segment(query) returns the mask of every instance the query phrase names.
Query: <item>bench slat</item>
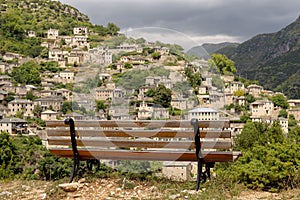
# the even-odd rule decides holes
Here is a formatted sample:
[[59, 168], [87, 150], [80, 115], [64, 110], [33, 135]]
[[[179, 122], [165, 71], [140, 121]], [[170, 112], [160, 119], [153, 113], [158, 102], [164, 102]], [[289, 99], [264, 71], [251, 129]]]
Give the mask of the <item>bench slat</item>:
[[[178, 128], [192, 128], [191, 122], [187, 120], [178, 121], [174, 120], [141, 120], [137, 121], [131, 120], [118, 121], [108, 120], [83, 121], [78, 120], [80, 121], [75, 121], [75, 127], [126, 127], [135, 128], [139, 127], [152, 128], [161, 128], [165, 127]], [[199, 128], [228, 128], [231, 126], [230, 125], [229, 121], [199, 121]], [[69, 126], [64, 124], [64, 121], [47, 121], [46, 124], [47, 127], [57, 127], [61, 126], [65, 127]]]
[[[78, 149], [81, 159], [88, 159], [95, 158], [99, 159], [120, 160], [143, 160], [174, 161], [198, 161], [194, 152], [183, 152], [169, 151], [161, 152], [163, 151], [158, 152], [152, 151], [135, 151], [113, 150], [108, 150], [86, 149]], [[204, 162], [208, 163], [209, 162], [234, 162], [234, 156], [240, 155], [240, 152], [204, 151], [203, 150], [202, 154], [204, 158]], [[71, 149], [57, 148], [53, 149], [50, 149], [51, 154], [58, 155], [64, 157], [73, 157], [73, 153]]]
[[[85, 137], [143, 137], [152, 138], [156, 137], [165, 138], [193, 138], [194, 134], [193, 130], [138, 130], [99, 130], [94, 129], [96, 130], [76, 130], [76, 136]], [[200, 131], [200, 137], [203, 138], [230, 138], [231, 136], [231, 132], [227, 130], [223, 131]], [[70, 132], [69, 129], [48, 129], [47, 131], [47, 135], [51, 137], [52, 136], [70, 136]]]
[[[141, 148], [163, 148], [184, 149], [194, 149], [195, 147], [194, 141], [174, 141], [140, 140], [120, 140], [105, 138], [99, 139], [93, 138], [91, 139], [77, 139], [77, 146], [86, 146], [103, 148], [109, 147], [128, 148], [132, 147]], [[231, 141], [227, 140], [222, 141], [201, 141], [201, 149], [231, 149], [232, 145]], [[53, 145], [70, 146], [71, 142], [69, 138], [48, 138], [48, 145]]]

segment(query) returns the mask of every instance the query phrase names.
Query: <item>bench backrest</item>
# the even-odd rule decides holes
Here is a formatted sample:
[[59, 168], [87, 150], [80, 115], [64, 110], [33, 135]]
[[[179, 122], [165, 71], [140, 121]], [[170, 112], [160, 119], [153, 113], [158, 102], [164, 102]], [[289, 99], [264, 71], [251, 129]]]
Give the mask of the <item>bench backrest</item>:
[[[75, 121], [75, 133], [77, 146], [81, 159], [87, 159], [93, 157], [108, 159], [125, 159], [148, 160], [166, 160], [189, 161], [197, 161], [195, 154], [195, 123], [193, 126], [190, 121], [155, 120], [133, 121], [100, 121]], [[202, 150], [207, 162], [222, 162], [233, 161], [232, 154], [224, 153], [231, 150], [232, 146], [231, 134], [228, 121], [197, 121]], [[52, 153], [67, 157], [73, 157], [69, 150], [72, 146], [70, 135], [70, 127], [62, 121], [47, 121], [48, 146]], [[219, 156], [210, 157], [210, 152], [220, 153]]]

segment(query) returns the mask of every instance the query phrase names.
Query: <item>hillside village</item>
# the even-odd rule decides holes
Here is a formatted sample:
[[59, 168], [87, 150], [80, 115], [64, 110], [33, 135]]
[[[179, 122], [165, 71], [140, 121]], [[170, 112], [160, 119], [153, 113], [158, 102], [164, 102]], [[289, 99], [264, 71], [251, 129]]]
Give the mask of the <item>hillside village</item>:
[[[49, 29], [42, 40], [41, 45], [49, 50], [47, 59], [36, 58], [35, 62], [42, 64], [51, 63], [56, 70], [47, 70], [40, 74], [41, 82], [39, 86], [16, 83], [11, 75], [14, 69], [31, 60], [31, 59], [20, 54], [8, 52], [1, 56], [0, 68], [1, 104], [1, 113], [0, 130], [15, 134], [19, 132], [34, 134], [44, 129], [44, 121], [62, 119], [67, 116], [71, 116], [78, 120], [93, 119], [131, 120], [140, 119], [183, 119], [187, 120], [196, 117], [201, 120], [217, 120], [225, 118], [232, 120], [232, 130], [237, 134], [242, 130], [243, 124], [241, 118], [246, 115], [253, 121], [271, 123], [278, 119], [284, 132], [288, 132], [288, 116], [293, 116], [294, 120], [300, 121], [300, 99], [288, 99], [289, 106], [287, 111], [288, 115], [284, 117], [278, 117], [281, 110], [286, 108], [278, 107], [270, 100], [272, 96], [281, 94], [266, 90], [261, 86], [236, 80], [233, 74], [220, 75], [209, 72], [211, 67], [207, 61], [196, 59], [189, 61], [182, 59], [166, 46], [160, 46], [155, 43], [145, 41], [141, 44], [124, 42], [113, 47], [103, 46], [91, 47], [89, 41], [90, 32], [87, 27], [73, 27], [73, 35], [63, 36], [59, 35], [59, 29]], [[163, 68], [166, 75], [158, 73], [153, 76], [142, 77], [146, 81], [137, 88], [120, 86], [119, 78], [130, 71], [141, 70], [149, 71], [156, 68]], [[153, 103], [153, 96], [149, 94], [161, 86], [172, 93], [168, 106]], [[200, 84], [180, 90], [174, 88], [179, 83], [188, 82], [187, 71], [201, 75]], [[91, 80], [96, 81], [94, 86], [83, 92], [82, 85]], [[218, 88], [214, 85], [214, 80], [217, 75], [223, 82], [222, 86]], [[28, 38], [36, 37], [35, 31], [28, 31]], [[113, 106], [117, 102], [123, 102], [122, 106]]]
[[[174, 128], [176, 137], [144, 138], [144, 133], [132, 126], [123, 128], [117, 123], [127, 120], [137, 124], [151, 123], [157, 120], [187, 120], [189, 126], [191, 119], [222, 122], [222, 127], [215, 128], [200, 128], [201, 131], [226, 132], [225, 136], [219, 135], [215, 137], [201, 140], [200, 148], [204, 146], [202, 142], [221, 142], [209, 152], [217, 151], [227, 137], [228, 151], [235, 151], [232, 156], [240, 159], [233, 163], [206, 163], [205, 169], [208, 176], [210, 172], [213, 178], [202, 185], [199, 192], [183, 197], [188, 200], [190, 195], [200, 198], [210, 198], [210, 192], [215, 196], [224, 196], [224, 199], [238, 195], [238, 191], [246, 189], [278, 192], [282, 190], [299, 187], [299, 166], [300, 100], [297, 95], [290, 95], [291, 91], [299, 92], [291, 84], [288, 89], [277, 88], [272, 91], [263, 87], [261, 82], [246, 79], [240, 76], [242, 72], [234, 58], [221, 51], [207, 53], [202, 57], [190, 54], [177, 44], [166, 44], [159, 41], [148, 41], [143, 38], [131, 38], [120, 32], [120, 28], [110, 22], [105, 26], [92, 24], [87, 16], [71, 6], [52, 0], [0, 0], [0, 139], [2, 154], [0, 173], [0, 179], [9, 182], [17, 179], [32, 180], [44, 180], [46, 185], [53, 181], [57, 185], [47, 191], [41, 190], [44, 199], [67, 195], [72, 198], [84, 197], [81, 191], [86, 190], [89, 196], [106, 192], [110, 199], [118, 197], [119, 193], [131, 195], [131, 198], [143, 198], [146, 190], [160, 200], [164, 194], [171, 199], [177, 199], [182, 194], [172, 194], [190, 187], [190, 183], [195, 181], [199, 169], [196, 162], [154, 161], [135, 161], [125, 162], [108, 157], [91, 170], [89, 163], [78, 173], [89, 174], [100, 181], [103, 187], [91, 180], [80, 179], [75, 192], [62, 193], [56, 183], [71, 175], [72, 160], [53, 155], [52, 146], [64, 149], [71, 147], [70, 142], [63, 146], [61, 140], [57, 135], [63, 135], [63, 140], [69, 140], [69, 129], [61, 122], [70, 116], [77, 122], [75, 131], [86, 130], [83, 135], [88, 134], [88, 142], [95, 143], [97, 139], [89, 137], [89, 132], [98, 131], [99, 123], [117, 124], [116, 129], [105, 125], [100, 131], [125, 132], [129, 135], [130, 142], [134, 139], [140, 143], [149, 142], [150, 147], [134, 148], [126, 146], [128, 142], [123, 142], [125, 147], [103, 147], [106, 149], [136, 150], [144, 160], [143, 150], [152, 150], [153, 142], [170, 144], [187, 140], [194, 145], [191, 138], [182, 138], [177, 132], [186, 132], [188, 128], [182, 128], [182, 121]], [[13, 197], [17, 190], [9, 184], [9, 189], [1, 181], [0, 197]], [[51, 139], [51, 124], [62, 124], [62, 132], [55, 130], [55, 134]], [[139, 175], [147, 182], [135, 183], [135, 174]], [[29, 189], [22, 184], [22, 195], [28, 196]], [[95, 128], [85, 125], [93, 120], [98, 120]], [[132, 137], [127, 131], [138, 132], [142, 137]], [[111, 188], [111, 177], [120, 179], [115, 181], [116, 189]], [[101, 148], [108, 143], [106, 139], [96, 144]], [[156, 132], [152, 127], [145, 127], [145, 131]], [[224, 126], [223, 120], [229, 121], [230, 128]], [[160, 132], [169, 132], [168, 127], [163, 127]], [[33, 182], [33, 191], [37, 190], [37, 182]], [[164, 189], [175, 184], [177, 189]], [[267, 77], [273, 81], [278, 81], [275, 76]], [[163, 178], [161, 182], [156, 182], [157, 178]], [[203, 122], [209, 126], [215, 123]], [[149, 185], [152, 180], [155, 187]], [[164, 144], [161, 151], [166, 151]], [[252, 198], [247, 194], [245, 199]], [[85, 124], [80, 128], [79, 123]], [[174, 184], [171, 180], [179, 181]], [[282, 70], [289, 69], [282, 66]], [[126, 189], [125, 184], [131, 186]], [[180, 152], [176, 146], [175, 151]]]

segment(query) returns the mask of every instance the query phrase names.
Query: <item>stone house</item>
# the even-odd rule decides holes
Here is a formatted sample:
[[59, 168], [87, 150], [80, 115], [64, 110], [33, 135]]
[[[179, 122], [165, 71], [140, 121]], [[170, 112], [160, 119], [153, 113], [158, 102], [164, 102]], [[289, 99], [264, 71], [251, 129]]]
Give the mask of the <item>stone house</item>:
[[51, 110], [47, 110], [41, 113], [41, 119], [46, 121], [49, 120], [57, 120], [57, 118], [59, 115], [59, 113]]
[[241, 97], [235, 96], [233, 98], [235, 104], [242, 106], [243, 106], [247, 103], [246, 102], [245, 96], [239, 96]]
[[1, 120], [0, 121], [0, 132], [3, 131], [8, 132], [9, 134], [26, 133], [27, 133], [27, 128], [28, 124], [26, 120], [21, 119], [17, 118], [5, 118]]
[[153, 109], [152, 118], [155, 119], [169, 119], [169, 113], [168, 109], [157, 105], [153, 105]]
[[125, 94], [126, 94], [126, 90], [123, 89], [125, 88], [121, 88], [117, 87], [119, 88], [115, 88], [113, 94], [113, 99], [118, 98], [124, 98]]
[[98, 100], [105, 100], [112, 99], [113, 97], [114, 90], [113, 89], [109, 89], [104, 87], [98, 87], [100, 88], [96, 88], [95, 95], [95, 99]]
[[279, 118], [268, 116], [251, 116], [251, 118], [252, 122], [256, 122], [272, 124], [276, 121], [278, 121], [284, 134], [287, 134], [288, 132], [288, 119], [284, 118]]
[[99, 75], [99, 79], [104, 82], [112, 81], [112, 76], [110, 74], [104, 73], [100, 73]]
[[31, 30], [32, 31], [28, 31], [28, 33], [27, 33], [29, 38], [33, 38], [36, 37], [36, 32]]
[[240, 82], [231, 82], [229, 85], [229, 92], [233, 94], [235, 94], [233, 93], [239, 90], [243, 90], [244, 92], [245, 89], [244, 84]]
[[57, 61], [64, 60], [64, 56], [66, 55], [66, 52], [63, 52], [61, 49], [57, 48], [52, 48], [54, 49], [49, 49], [48, 58], [51, 60]]
[[120, 58], [120, 62], [123, 63], [127, 63], [131, 62], [131, 58], [127, 56], [123, 56]]
[[[71, 57], [73, 57], [73, 59], [77, 59], [76, 57], [78, 57], [79, 61], [78, 60], [76, 64], [78, 65], [86, 61], [87, 59], [88, 61], [88, 53], [83, 51], [83, 50], [79, 48], [74, 48], [76, 49], [72, 49], [72, 50], [68, 56]], [[72, 60], [74, 61], [76, 60]]]
[[0, 63], [0, 73], [4, 73], [8, 72], [8, 69], [9, 65], [7, 63], [1, 62]]
[[61, 78], [62, 83], [66, 84], [67, 83], [74, 83], [75, 79], [75, 73], [72, 71], [64, 71], [62, 72], [59, 73], [60, 80]]
[[261, 94], [263, 90], [263, 87], [258, 85], [252, 84], [254, 85], [249, 85], [247, 88], [248, 94], [249, 94], [255, 97], [256, 98], [260, 97]]
[[272, 115], [274, 111], [274, 103], [273, 105], [272, 101], [266, 100], [258, 100], [250, 104], [250, 108], [251, 116], [256, 117], [268, 116], [272, 116]]
[[1, 89], [0, 90], [0, 103], [2, 104], [4, 100], [8, 95], [8, 92]]
[[158, 52], [162, 55], [169, 55], [169, 49], [166, 47], [155, 47], [154, 50], [154, 52]]
[[192, 168], [191, 162], [180, 162], [170, 161], [166, 161], [164, 162], [163, 163], [162, 172], [162, 176], [175, 181], [189, 181], [193, 180], [193, 178], [191, 174]]
[[198, 93], [201, 94], [208, 94], [208, 87], [206, 86], [199, 86], [198, 89]]
[[291, 99], [287, 101], [289, 105], [290, 108], [296, 107], [300, 107], [300, 99]]
[[145, 85], [151, 86], [155, 86], [156, 87], [161, 84], [162, 86], [163, 84], [166, 88], [170, 89], [172, 88], [172, 84], [171, 79], [165, 76], [158, 76], [152, 77], [154, 76], [148, 76], [145, 81]]
[[73, 30], [73, 34], [76, 35], [88, 35], [88, 28], [86, 27], [74, 27]]
[[168, 119], [169, 117], [169, 112], [167, 109], [157, 105], [150, 103], [145, 103], [144, 100], [140, 106], [139, 105], [138, 112], [138, 119], [144, 120], [147, 119]]
[[288, 112], [289, 115], [294, 115], [295, 119], [299, 121], [300, 119], [300, 107], [295, 107], [288, 110]]
[[5, 106], [1, 104], [0, 105], [0, 112], [2, 115], [2, 117], [6, 117], [8, 115], [9, 111], [9, 109]]
[[139, 88], [138, 100], [144, 100], [145, 98], [145, 94], [149, 89], [153, 89], [156, 87], [152, 86], [143, 86]]
[[186, 110], [187, 108], [187, 100], [182, 98], [172, 98], [171, 103], [172, 108], [176, 108], [182, 110]]
[[4, 59], [2, 60], [9, 61], [22, 59], [22, 56], [20, 54], [8, 52], [4, 54], [2, 58]]
[[199, 120], [210, 121], [215, 121], [220, 119], [219, 115], [219, 111], [216, 110], [211, 108], [207, 108], [201, 107], [203, 108], [196, 108], [192, 110], [188, 111], [188, 120], [195, 118]]
[[19, 112], [23, 113], [23, 116], [26, 117], [32, 117], [34, 116], [33, 112], [34, 108], [34, 103], [32, 101], [23, 99], [16, 99], [12, 101], [11, 101], [8, 103], [9, 115], [15, 115]]
[[71, 65], [75, 65], [80, 64], [80, 60], [79, 56], [71, 55], [70, 54], [67, 58], [67, 64]]
[[234, 97], [232, 93], [226, 93], [224, 94], [225, 98], [225, 105], [229, 105], [234, 103], [233, 98], [234, 100]]
[[47, 39], [57, 39], [57, 38], [59, 35], [59, 30], [55, 29], [49, 29], [47, 32]]
[[112, 52], [107, 49], [106, 49], [99, 47], [98, 48], [90, 49], [89, 52], [89, 62], [94, 63], [98, 63], [104, 65], [108, 65], [112, 63], [112, 56], [113, 56]]
[[35, 100], [34, 99], [34, 104], [37, 105], [39, 105], [42, 109], [44, 111], [49, 110], [49, 108], [51, 108], [55, 111], [58, 112], [62, 109], [61, 108], [63, 102], [63, 98], [61, 97], [46, 97], [44, 98], [39, 98]]
[[83, 36], [77, 35], [73, 37], [72, 40], [72, 44], [70, 44], [78, 47], [82, 47], [89, 46], [87, 40], [88, 37], [87, 36]]
[[71, 99], [72, 92], [69, 90], [62, 88], [63, 89], [58, 89], [57, 88], [56, 93], [60, 95], [57, 96], [61, 96], [65, 98], [65, 100], [70, 101]]
[[115, 48], [119, 51], [131, 52], [129, 51], [137, 51], [139, 48], [140, 47], [136, 44], [130, 44], [124, 43], [120, 45]]
[[11, 79], [11, 77], [7, 75], [0, 75], [0, 82], [10, 81]]

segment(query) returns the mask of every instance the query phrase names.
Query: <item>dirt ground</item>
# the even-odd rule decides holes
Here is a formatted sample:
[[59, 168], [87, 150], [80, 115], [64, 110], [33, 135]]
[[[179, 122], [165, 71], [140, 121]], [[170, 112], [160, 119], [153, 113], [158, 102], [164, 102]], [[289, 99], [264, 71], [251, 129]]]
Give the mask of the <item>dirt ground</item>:
[[[24, 200], [48, 199], [71, 200], [75, 199], [78, 200], [86, 200], [103, 199], [107, 200], [114, 199], [177, 199], [195, 199], [198, 195], [196, 191], [192, 190], [185, 190], [168, 193], [171, 191], [162, 192], [158, 190], [159, 186], [150, 186], [145, 183], [137, 182], [131, 182], [126, 180], [114, 179], [101, 179], [90, 182], [84, 181], [84, 179], [76, 183], [70, 185], [66, 184], [68, 186], [62, 189], [57, 182], [33, 181], [5, 181], [0, 182], [0, 199]], [[260, 200], [285, 199], [300, 200], [300, 189], [286, 191], [279, 193], [274, 193], [246, 190], [248, 191], [242, 191], [239, 196], [231, 199], [238, 200]]]

